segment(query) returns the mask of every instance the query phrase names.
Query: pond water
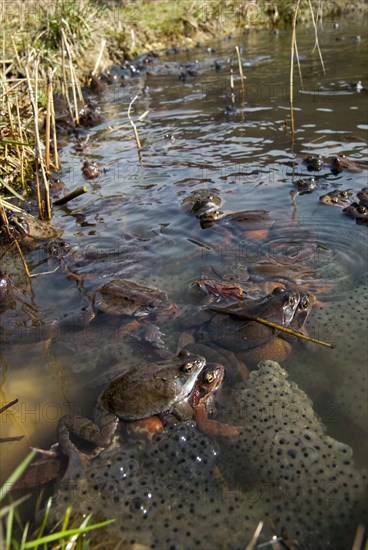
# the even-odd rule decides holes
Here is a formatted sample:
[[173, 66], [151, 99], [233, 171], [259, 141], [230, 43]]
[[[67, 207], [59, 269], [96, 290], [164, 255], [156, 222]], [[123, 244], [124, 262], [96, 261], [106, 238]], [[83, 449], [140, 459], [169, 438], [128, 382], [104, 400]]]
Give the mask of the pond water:
[[[165, 347], [174, 353], [189, 316], [198, 314], [202, 295], [190, 285], [202, 276], [238, 282], [257, 296], [269, 293], [268, 280], [314, 292], [319, 300], [305, 324], [310, 336], [335, 344], [332, 350], [313, 344], [293, 343], [292, 353], [282, 365], [288, 371], [288, 380], [307, 393], [317, 417], [325, 424], [327, 436], [341, 443], [340, 453], [352, 453], [356, 469], [348, 462], [345, 475], [362, 489], [366, 481], [357, 472], [367, 466], [367, 227], [344, 215], [341, 208], [321, 204], [318, 197], [336, 189], [351, 189], [354, 195], [367, 184], [367, 90], [354, 87], [359, 80], [366, 84], [366, 36], [355, 22], [343, 21], [337, 30], [328, 22], [319, 36], [326, 72], [322, 72], [311, 28], [297, 31], [303, 88], [295, 72], [295, 141], [290, 140], [288, 96], [290, 32], [255, 32], [212, 44], [215, 51], [200, 47], [193, 50], [161, 55], [144, 73], [124, 83], [110, 86], [98, 100], [104, 116], [101, 124], [80, 133], [90, 139], [83, 153], [75, 151], [76, 139], [70, 135], [61, 155], [63, 180], [68, 190], [87, 184], [88, 192], [65, 207], [54, 207], [53, 222], [72, 249], [63, 264], [81, 280], [71, 278], [47, 245], [24, 254], [32, 275], [32, 291], [22, 295], [25, 302], [3, 315], [2, 358], [2, 402], [20, 398], [14, 414], [1, 417], [4, 436], [27, 435], [22, 442], [2, 443], [7, 452], [0, 455], [5, 476], [26, 453], [28, 445], [48, 447], [55, 441], [57, 419], [68, 411], [89, 414], [97, 392], [85, 389], [85, 384], [115, 364], [124, 368], [155, 356], [155, 349], [134, 333], [117, 337], [115, 321], [101, 313], [83, 329], [75, 319], [90, 310], [93, 290], [114, 279], [130, 279], [165, 291], [178, 306], [175, 318], [157, 319]], [[304, 494], [296, 500], [287, 520], [274, 501], [284, 497], [254, 498], [255, 488], [277, 483], [276, 466], [269, 465], [270, 439], [253, 437], [255, 451], [241, 453], [242, 445], [209, 436], [197, 437], [195, 427], [185, 424], [177, 436], [171, 427], [166, 448], [185, 438], [190, 449], [206, 446], [211, 477], [193, 469], [166, 479], [162, 470], [171, 468], [161, 455], [148, 450], [144, 461], [132, 443], [109, 466], [128, 459], [137, 469], [135, 484], [144, 479], [156, 490], [154, 458], [163, 496], [154, 510], [148, 511], [149, 525], [131, 511], [121, 540], [169, 548], [173, 539], [161, 533], [161, 514], [178, 538], [177, 548], [197, 547], [245, 548], [260, 519], [270, 518], [275, 524], [274, 534], [288, 533], [289, 538], [300, 540], [303, 548], [346, 548], [352, 541], [361, 514], [337, 487], [333, 514], [322, 518], [318, 526], [305, 509]], [[221, 197], [224, 214], [248, 210], [267, 210], [266, 220], [255, 223], [225, 218], [206, 228], [185, 206], [202, 191]], [[236, 372], [226, 378], [223, 393], [219, 392], [219, 416], [231, 423], [243, 424], [228, 406], [237, 387]], [[239, 463], [247, 458], [274, 471], [270, 478], [254, 477], [252, 487], [242, 480]], [[361, 170], [332, 173], [328, 163], [332, 156], [345, 155], [360, 165]], [[81, 173], [84, 160], [100, 162], [106, 170], [97, 179], [86, 181]], [[201, 503], [196, 526], [191, 505], [180, 506], [173, 496], [177, 486], [178, 495], [194, 495]], [[316, 190], [290, 198], [296, 180], [316, 177]], [[129, 102], [138, 94], [132, 110], [142, 144], [140, 159], [127, 113]], [[319, 172], [309, 172], [302, 160], [307, 154], [321, 155], [326, 163]], [[220, 516], [216, 522], [207, 521], [215, 540], [201, 538], [198, 532], [208, 533], [203, 525], [206, 509]], [[235, 47], [239, 44], [246, 78], [244, 94], [240, 89]], [[224, 112], [231, 103], [229, 57], [232, 61], [236, 112]], [[328, 460], [323, 454], [316, 477], [323, 487]], [[310, 474], [307, 460], [299, 467], [300, 485]], [[298, 405], [307, 411], [307, 400], [291, 385], [299, 399]], [[258, 275], [258, 267], [266, 264], [271, 267], [269, 276]], [[333, 540], [336, 524], [348, 538]], [[110, 509], [100, 488], [106, 512], [117, 514], [114, 502]], [[274, 406], [278, 401], [277, 391], [267, 398]], [[242, 470], [255, 471], [253, 463], [243, 463]], [[190, 535], [185, 534], [185, 523], [191, 515]], [[270, 526], [261, 541], [265, 542], [272, 537]], [[332, 502], [318, 497], [326, 510]], [[53, 339], [48, 339], [52, 322], [54, 326]], [[202, 491], [210, 485], [210, 499]], [[150, 471], [141, 472], [148, 459]], [[221, 460], [231, 465], [227, 473]], [[359, 503], [362, 494], [350, 498]], [[140, 514], [143, 505], [134, 501]], [[95, 468], [104, 471], [100, 460]], [[201, 484], [200, 497], [194, 491]], [[243, 532], [235, 532], [241, 522]], [[307, 534], [308, 521], [314, 522]], [[137, 120], [148, 109], [148, 116]]]

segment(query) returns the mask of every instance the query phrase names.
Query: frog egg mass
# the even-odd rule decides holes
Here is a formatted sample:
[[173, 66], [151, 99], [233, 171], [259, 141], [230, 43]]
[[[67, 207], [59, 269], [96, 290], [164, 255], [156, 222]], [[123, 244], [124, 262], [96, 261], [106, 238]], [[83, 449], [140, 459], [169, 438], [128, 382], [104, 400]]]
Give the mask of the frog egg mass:
[[[359, 508], [368, 478], [354, 467], [351, 448], [329, 437], [305, 393], [294, 383], [288, 381], [287, 373], [276, 362], [264, 361], [251, 375], [246, 384], [241, 382], [232, 392], [229, 401], [220, 404], [218, 412], [229, 422], [243, 426], [240, 435], [233, 437], [211, 437], [200, 432], [193, 421], [169, 426], [149, 442], [117, 450], [104, 450], [88, 467], [84, 478], [73, 480], [75, 492], [61, 483], [56, 500], [59, 515], [76, 494], [80, 497], [73, 504], [75, 513], [87, 514], [93, 512], [96, 521], [114, 517], [117, 521], [109, 527], [109, 542], [119, 544], [126, 549], [137, 543], [149, 548], [183, 549], [188, 548], [224, 548], [244, 550], [261, 519], [266, 523], [258, 542], [267, 544], [275, 534], [269, 525], [274, 525], [277, 535], [286, 534], [290, 540], [297, 540], [302, 548], [324, 549], [348, 548], [354, 537], [355, 517], [364, 518], [364, 510]], [[95, 543], [103, 541], [103, 532], [93, 533]]]

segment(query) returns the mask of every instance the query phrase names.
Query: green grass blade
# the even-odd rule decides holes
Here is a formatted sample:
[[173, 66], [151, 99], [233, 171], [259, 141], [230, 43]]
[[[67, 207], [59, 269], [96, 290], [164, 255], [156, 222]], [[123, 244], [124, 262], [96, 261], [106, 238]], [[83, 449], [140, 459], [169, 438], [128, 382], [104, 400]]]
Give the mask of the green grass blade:
[[11, 489], [15, 483], [21, 476], [35, 456], [36, 452], [32, 450], [29, 454], [14, 471], [0, 489], [0, 503]]
[[24, 201], [24, 198], [19, 194], [8, 184], [3, 180], [1, 178], [0, 182], [3, 186], [17, 198], [23, 201]]
[[77, 528], [50, 534], [40, 538], [34, 541], [29, 541], [23, 545], [24, 550], [37, 548], [38, 545], [43, 544], [49, 544], [62, 539], [76, 535], [81, 535], [88, 532], [108, 525], [115, 520], [107, 520], [90, 526], [88, 526], [81, 528]]
[[20, 141], [9, 139], [4, 138], [0, 139], [0, 144], [10, 144], [24, 146], [31, 146], [31, 144], [22, 142]]
[[23, 550], [27, 538], [30, 525], [30, 524], [31, 523], [27, 522], [23, 530], [23, 532], [20, 546], [20, 550]]
[[[52, 498], [50, 497], [47, 501], [45, 509], [44, 517], [41, 525], [39, 529], [37, 534], [37, 538], [38, 538], [42, 537], [49, 517], [49, 515], [51, 508], [52, 502]], [[38, 548], [38, 546], [35, 547]]]
[[11, 543], [13, 530], [14, 510], [14, 506], [11, 506], [9, 510], [8, 517], [7, 517], [6, 538], [6, 548], [9, 549], [11, 548]]

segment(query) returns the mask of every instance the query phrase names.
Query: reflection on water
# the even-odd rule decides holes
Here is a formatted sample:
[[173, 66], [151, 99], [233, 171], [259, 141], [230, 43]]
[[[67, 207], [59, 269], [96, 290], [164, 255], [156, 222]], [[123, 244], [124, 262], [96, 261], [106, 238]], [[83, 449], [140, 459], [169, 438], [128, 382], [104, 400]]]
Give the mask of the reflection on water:
[[[91, 398], [82, 390], [86, 381], [112, 365], [129, 365], [155, 354], [132, 334], [117, 338], [116, 323], [99, 314], [90, 324], [79, 322], [91, 308], [94, 290], [107, 282], [119, 278], [134, 280], [166, 291], [179, 307], [176, 319], [159, 322], [166, 346], [173, 352], [188, 319], [200, 302], [190, 289], [190, 283], [202, 276], [235, 281], [257, 296], [269, 292], [269, 281], [314, 292], [321, 304], [306, 321], [310, 335], [336, 344], [333, 350], [295, 344], [293, 352], [283, 366], [288, 369], [290, 379], [308, 394], [327, 428], [327, 435], [352, 447], [357, 466], [364, 467], [368, 449], [361, 444], [367, 433], [367, 372], [366, 320], [367, 229], [342, 214], [341, 209], [320, 204], [317, 197], [335, 188], [353, 190], [354, 194], [367, 184], [367, 171], [332, 174], [327, 164], [315, 175], [318, 187], [311, 193], [297, 196], [296, 205], [289, 198], [295, 180], [312, 175], [301, 162], [305, 154], [346, 155], [367, 167], [366, 125], [367, 115], [367, 89], [359, 91], [353, 84], [364, 76], [366, 43], [352, 41], [357, 28], [346, 23], [341, 31], [324, 30], [320, 38], [327, 74], [322, 75], [309, 31], [301, 32], [297, 45], [302, 53], [303, 89], [295, 92], [296, 137], [292, 148], [284, 123], [288, 116], [288, 71], [290, 34], [261, 32], [240, 37], [247, 81], [243, 99], [236, 85], [236, 112], [225, 108], [230, 104], [228, 59], [233, 53], [236, 40], [217, 43], [215, 55], [201, 49], [160, 58], [151, 70], [124, 87], [111, 87], [101, 99], [106, 120], [88, 132], [90, 148], [80, 155], [72, 143], [63, 150], [63, 180], [70, 191], [84, 182], [81, 170], [85, 159], [99, 161], [107, 168], [98, 179], [88, 182], [89, 192], [67, 206], [54, 210], [54, 224], [63, 229], [62, 241], [26, 253], [26, 260], [33, 274], [50, 272], [33, 279], [30, 293], [19, 269], [14, 278], [19, 288], [16, 300], [2, 316], [2, 401], [21, 400], [13, 416], [3, 417], [2, 436], [26, 434], [31, 445], [48, 447], [54, 441], [57, 419], [68, 410], [90, 413]], [[229, 479], [236, 474], [240, 458], [235, 461], [234, 472], [223, 472], [212, 486], [214, 459], [221, 450], [211, 438], [186, 434], [187, 424], [182, 433], [207, 449], [211, 475], [194, 472], [214, 494], [211, 506], [195, 491], [196, 477], [184, 479], [179, 494], [190, 493], [201, 502], [197, 520], [206, 522], [205, 510], [220, 511], [219, 523], [224, 523], [231, 506], [235, 511], [229, 526], [246, 516], [243, 536], [238, 533], [234, 547], [244, 547], [264, 513], [286, 518], [260, 499], [247, 511], [218, 495], [232, 488]], [[203, 229], [197, 217], [184, 208], [192, 194], [216, 190], [225, 217]], [[130, 100], [137, 92], [140, 96], [135, 105], [135, 119], [149, 108], [149, 117], [137, 124], [143, 147], [140, 163], [126, 113]], [[27, 450], [27, 442], [8, 443], [1, 459], [7, 473]], [[268, 219], [256, 227], [230, 217], [234, 211], [268, 210]], [[197, 58], [198, 76], [179, 79], [182, 64]], [[290, 536], [306, 540], [302, 533], [306, 526], [300, 518], [286, 526]], [[230, 533], [211, 520], [207, 524], [227, 546]], [[177, 511], [173, 490], [160, 497]], [[130, 505], [140, 509], [145, 495], [130, 499]], [[2, 268], [11, 273], [11, 261], [5, 256]], [[225, 403], [230, 387], [228, 378], [221, 400]], [[169, 447], [180, 437], [169, 431]], [[338, 508], [329, 516], [332, 525], [339, 516]], [[147, 466], [143, 458], [133, 458], [140, 468]], [[325, 527], [317, 526], [315, 537], [322, 537]], [[228, 446], [237, 458], [241, 446]], [[194, 522], [188, 530], [192, 538], [198, 525]], [[242, 496], [252, 497], [250, 488], [242, 489]], [[305, 547], [318, 548], [314, 537]], [[178, 483], [177, 473], [169, 480], [173, 487]], [[343, 32], [345, 41], [337, 41], [337, 32]], [[189, 503], [181, 521], [188, 521]], [[247, 450], [248, 460], [255, 460], [255, 454]], [[350, 524], [353, 532], [359, 517]], [[237, 423], [231, 412], [226, 418]], [[167, 521], [173, 520], [165, 507]], [[130, 458], [123, 455], [116, 463]], [[267, 476], [259, 477], [266, 484]]]

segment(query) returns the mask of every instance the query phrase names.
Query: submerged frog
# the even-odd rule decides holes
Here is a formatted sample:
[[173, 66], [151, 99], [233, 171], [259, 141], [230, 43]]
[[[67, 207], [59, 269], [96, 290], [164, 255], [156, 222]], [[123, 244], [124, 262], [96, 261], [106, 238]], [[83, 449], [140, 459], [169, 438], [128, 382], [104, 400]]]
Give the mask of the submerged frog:
[[[134, 367], [112, 381], [99, 397], [94, 412], [94, 422], [82, 416], [64, 416], [59, 420], [58, 429], [58, 438], [61, 449], [69, 458], [68, 468], [65, 476], [69, 477], [76, 472], [80, 472], [86, 457], [82, 455], [70, 439], [70, 432], [97, 446], [106, 446], [110, 443], [118, 425], [119, 419], [130, 421], [145, 418], [162, 413], [173, 411], [189, 398], [198, 377], [205, 366], [206, 362], [205, 358], [183, 350], [176, 356], [170, 359], [153, 363], [148, 363]], [[195, 403], [199, 402], [200, 398], [195, 398]]]
[[351, 198], [353, 194], [351, 190], [347, 189], [348, 190], [334, 190], [324, 195], [319, 198], [320, 202], [326, 205], [335, 206], [342, 208], [344, 208], [351, 204]]
[[211, 320], [208, 326], [208, 340], [233, 351], [241, 361], [248, 365], [253, 365], [266, 358], [281, 361], [285, 360], [291, 350], [291, 346], [285, 339], [280, 331], [250, 319], [257, 317], [288, 327], [302, 329], [314, 300], [305, 293], [300, 294], [297, 290], [288, 290], [277, 286], [271, 294], [260, 300], [252, 301], [247, 300], [238, 302], [223, 308], [211, 305], [207, 309], [214, 311], [218, 314]]
[[319, 155], [307, 155], [303, 160], [303, 164], [305, 164], [309, 172], [310, 171], [320, 171], [323, 167], [325, 163], [324, 162], [323, 158]]
[[301, 195], [303, 194], [312, 192], [317, 186], [317, 184], [315, 178], [303, 178], [292, 183], [295, 187], [297, 192]]
[[120, 279], [122, 280], [112, 280], [96, 290], [93, 294], [92, 298], [93, 310], [112, 315], [125, 315], [137, 317], [143, 317], [153, 313], [157, 313], [173, 309], [174, 305], [168, 297], [167, 293], [158, 289], [139, 284], [133, 281]]
[[357, 223], [360, 224], [368, 224], [368, 208], [363, 205], [363, 204], [355, 202], [352, 203], [352, 204], [347, 207], [343, 209], [343, 214], [344, 213], [351, 217], [355, 218]]
[[82, 168], [83, 175], [88, 179], [94, 179], [100, 177], [104, 171], [104, 170], [98, 163], [94, 162], [85, 161]]
[[364, 187], [357, 193], [357, 197], [359, 200], [360, 205], [364, 206], [364, 207], [368, 208], [368, 187]]
[[176, 310], [176, 306], [169, 298], [166, 292], [128, 280], [120, 279], [111, 281], [92, 292], [87, 292], [86, 296], [90, 299], [90, 306], [81, 319], [66, 319], [57, 325], [62, 329], [65, 324], [68, 328], [71, 324], [83, 328], [93, 321], [100, 314], [108, 315], [107, 320], [115, 331], [115, 338], [121, 338], [129, 334], [136, 338], [146, 340], [158, 348], [164, 345], [161, 339], [162, 335], [157, 326], [153, 323], [158, 317], [163, 318], [172, 314]]
[[184, 211], [188, 211], [196, 217], [200, 222], [202, 228], [208, 227], [224, 216], [224, 212], [221, 210], [222, 200], [218, 193], [218, 189], [201, 189], [193, 192], [182, 201], [182, 207]]
[[214, 301], [218, 301], [221, 297], [227, 298], [242, 299], [246, 297], [247, 293], [245, 289], [241, 287], [238, 283], [230, 281], [222, 281], [209, 278], [203, 277], [191, 283], [192, 288], [194, 286], [200, 288], [206, 295], [205, 303], [210, 303]]
[[335, 156], [331, 158], [330, 164], [331, 172], [336, 175], [345, 170], [351, 172], [358, 173], [362, 172], [362, 167], [353, 161], [350, 160], [344, 155], [340, 156]]

